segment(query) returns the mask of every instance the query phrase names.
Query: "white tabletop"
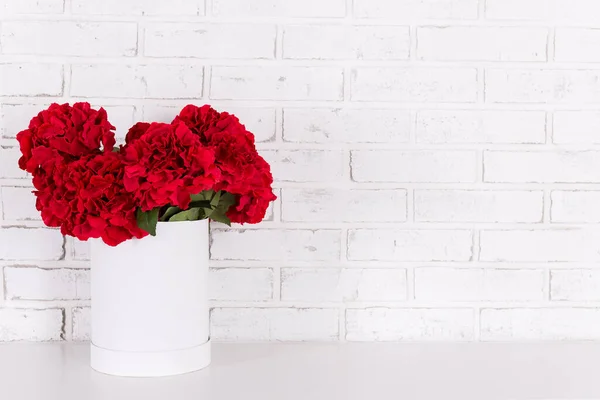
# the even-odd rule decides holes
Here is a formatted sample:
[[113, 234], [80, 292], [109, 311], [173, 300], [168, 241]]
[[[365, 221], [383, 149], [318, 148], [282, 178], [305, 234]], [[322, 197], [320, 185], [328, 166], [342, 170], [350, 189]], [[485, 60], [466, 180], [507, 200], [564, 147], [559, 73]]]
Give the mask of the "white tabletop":
[[600, 344], [585, 343], [557, 344], [493, 344], [489, 343], [455, 344], [395, 344], [385, 343], [345, 344], [214, 344], [213, 365], [202, 371], [171, 378], [120, 378], [103, 375], [88, 369], [88, 346], [84, 344], [0, 344], [0, 400], [212, 400], [375, 400], [454, 399], [458, 400], [527, 399], [600, 399]]

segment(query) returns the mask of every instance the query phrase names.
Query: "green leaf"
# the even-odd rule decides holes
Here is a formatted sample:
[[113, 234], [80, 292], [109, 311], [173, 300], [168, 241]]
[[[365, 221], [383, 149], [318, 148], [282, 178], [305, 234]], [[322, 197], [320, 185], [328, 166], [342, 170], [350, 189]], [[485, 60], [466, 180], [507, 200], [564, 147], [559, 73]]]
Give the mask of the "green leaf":
[[190, 209], [183, 211], [180, 212], [172, 216], [169, 220], [170, 222], [183, 221], [192, 221], [199, 220], [202, 212], [203, 211], [199, 208], [190, 208]]
[[219, 192], [215, 192], [210, 201], [210, 204], [213, 209], [218, 207], [219, 202], [221, 197], [222, 191], [217, 191]]
[[216, 210], [211, 214], [210, 218], [214, 221], [218, 222], [231, 226], [231, 222], [229, 218], [223, 213], [217, 210]]
[[189, 208], [200, 207], [206, 208], [210, 208], [211, 206], [211, 205], [210, 201], [206, 200], [196, 200], [198, 201], [193, 201], [189, 204]]
[[191, 200], [192, 202], [199, 201], [206, 201], [210, 202], [214, 192], [211, 190], [206, 190], [196, 194], [192, 194], [191, 196]]
[[160, 219], [162, 221], [167, 221], [174, 215], [181, 211], [182, 210], [178, 207], [172, 206], [168, 208]]
[[157, 207], [147, 212], [142, 211], [139, 207], [136, 212], [136, 216], [137, 224], [139, 228], [144, 230], [153, 236], [156, 236], [156, 227], [158, 220], [158, 215], [161, 208]]
[[222, 210], [223, 214], [227, 212], [230, 206], [234, 205], [236, 203], [236, 199], [234, 195], [230, 193], [224, 192], [221, 193], [219, 204], [217, 208], [220, 210]]

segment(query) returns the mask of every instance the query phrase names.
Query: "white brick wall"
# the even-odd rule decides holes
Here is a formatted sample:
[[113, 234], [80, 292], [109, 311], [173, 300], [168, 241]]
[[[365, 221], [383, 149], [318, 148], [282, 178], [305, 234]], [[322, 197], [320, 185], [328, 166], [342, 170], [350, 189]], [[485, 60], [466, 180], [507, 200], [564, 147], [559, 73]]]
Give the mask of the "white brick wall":
[[29, 177], [17, 167], [19, 152], [15, 136], [37, 112], [51, 103], [84, 100], [105, 107], [121, 141], [134, 121], [171, 121], [182, 105], [212, 103], [217, 109], [235, 113], [255, 135], [261, 154], [271, 163], [278, 199], [269, 210], [266, 221], [256, 226], [212, 225], [210, 278], [213, 336], [219, 340], [323, 340], [358, 341], [397, 340], [529, 340], [600, 339], [600, 52], [600, 0], [0, 0], [0, 340], [89, 340], [89, 244], [61, 236], [58, 230], [45, 228], [36, 210]]

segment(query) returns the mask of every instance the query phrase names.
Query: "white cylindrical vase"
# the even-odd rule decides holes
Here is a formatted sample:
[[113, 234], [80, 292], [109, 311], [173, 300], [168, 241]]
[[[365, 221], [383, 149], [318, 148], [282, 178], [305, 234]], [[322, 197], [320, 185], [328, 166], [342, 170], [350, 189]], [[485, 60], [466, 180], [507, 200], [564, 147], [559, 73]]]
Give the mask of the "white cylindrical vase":
[[157, 226], [157, 235], [126, 241], [115, 247], [110, 247], [99, 240], [93, 240], [91, 246], [91, 342], [91, 367], [100, 372], [112, 375], [138, 377], [150, 377], [176, 375], [199, 370], [209, 365], [211, 360], [209, 330], [208, 290], [207, 284], [209, 251], [208, 219], [199, 221], [159, 222]]

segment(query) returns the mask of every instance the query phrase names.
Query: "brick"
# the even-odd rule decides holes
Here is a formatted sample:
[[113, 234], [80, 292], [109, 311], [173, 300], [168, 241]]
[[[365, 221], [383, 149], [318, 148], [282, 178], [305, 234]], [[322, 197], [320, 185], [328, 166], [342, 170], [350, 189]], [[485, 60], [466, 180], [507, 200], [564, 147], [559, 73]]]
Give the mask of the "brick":
[[18, 161], [21, 156], [19, 148], [11, 147], [6, 147], [2, 146], [0, 149], [0, 176], [4, 178], [24, 179], [31, 177], [26, 172], [20, 169], [18, 165]]
[[404, 301], [407, 297], [407, 286], [406, 271], [402, 269], [336, 269], [322, 268], [318, 269], [287, 268], [282, 270], [281, 283], [281, 300], [288, 301], [343, 302], [352, 301]]
[[[255, 135], [256, 142], [269, 142], [274, 140], [275, 136], [275, 126], [276, 120], [275, 113], [275, 109], [271, 108], [230, 106], [224, 107], [216, 107], [212, 106], [220, 111], [225, 111], [238, 117], [241, 123], [245, 125], [247, 129]], [[144, 108], [144, 120], [170, 123], [181, 110], [182, 106], [162, 106], [146, 105]]]
[[37, 104], [0, 104], [0, 135], [4, 138], [15, 138], [19, 132], [28, 128], [30, 120], [38, 114], [47, 105]]
[[474, 61], [547, 61], [546, 51], [548, 32], [547, 28], [524, 28], [502, 27], [495, 28], [483, 27], [422, 27], [417, 29], [418, 48], [417, 53], [420, 60], [457, 61], [461, 60]]
[[359, 182], [475, 182], [477, 178], [476, 167], [477, 163], [476, 154], [471, 151], [433, 151], [418, 151], [382, 150], [357, 150], [352, 152], [351, 167], [353, 180]]
[[546, 116], [544, 111], [502, 111], [498, 110], [490, 111], [452, 110], [425, 110], [417, 113], [416, 140], [420, 143], [443, 143], [452, 144], [475, 143], [506, 144], [517, 143], [521, 144], [536, 143], [544, 143], [546, 132]]
[[0, 311], [0, 342], [6, 342], [26, 340], [29, 341], [58, 341], [64, 339], [63, 325], [64, 321], [64, 310], [55, 308], [49, 309], [28, 309], [2, 308]]
[[406, 190], [356, 190], [334, 189], [283, 189], [282, 202], [282, 221], [347, 222], [401, 222], [406, 221], [407, 207]]
[[472, 256], [472, 232], [467, 230], [419, 230], [397, 229], [354, 229], [349, 231], [348, 248], [348, 260], [409, 261], [469, 261]]
[[600, 301], [600, 271], [589, 269], [575, 269], [571, 270], [551, 270], [550, 291], [551, 300], [560, 301]]
[[217, 16], [234, 17], [246, 17], [250, 18], [257, 17], [304, 17], [308, 18], [321, 17], [341, 17], [345, 16], [345, 0], [266, 0], [257, 1], [237, 0], [213, 0], [212, 9], [213, 15]]
[[34, 188], [26, 187], [2, 187], [1, 190], [3, 217], [5, 221], [41, 220], [40, 214], [35, 205], [36, 199], [35, 195], [32, 192]]
[[563, 223], [600, 223], [600, 210], [597, 205], [600, 204], [600, 191], [553, 191], [551, 194], [551, 221]]
[[480, 257], [481, 261], [504, 261], [527, 262], [553, 262], [580, 261], [587, 262], [600, 261], [600, 232], [592, 229], [555, 229], [553, 230], [496, 230], [482, 231], [480, 239], [481, 252]]
[[118, 105], [110, 105], [108, 106], [96, 106], [95, 108], [103, 107], [106, 111], [108, 116], [108, 119], [112, 125], [116, 127], [115, 134], [118, 141], [124, 141], [126, 135], [129, 129], [136, 121], [135, 117], [136, 113], [136, 106]]
[[63, 66], [59, 64], [31, 63], [30, 64], [20, 63], [5, 63], [0, 65], [0, 96], [58, 96], [62, 95], [63, 89]]
[[430, 68], [426, 67], [414, 68], [397, 67], [391, 68], [381, 68], [367, 67], [354, 69], [352, 73], [352, 80], [351, 84], [352, 90], [351, 97], [352, 101], [380, 101], [413, 102], [472, 103], [477, 100], [477, 71], [472, 68]]
[[375, 308], [365, 309], [347, 309], [346, 314], [346, 340], [351, 341], [460, 341], [473, 339], [474, 324], [473, 311], [468, 309], [423, 309], [419, 308], [407, 309]]
[[491, 69], [486, 71], [485, 77], [486, 93], [486, 101], [493, 103], [530, 103], [583, 104], [596, 103], [600, 102], [600, 70], [524, 70], [520, 69], [508, 70]]
[[100, 57], [104, 56], [119, 57], [135, 56], [137, 52], [137, 24], [128, 22], [82, 22], [60, 21], [20, 21], [16, 22], [3, 22], [0, 37], [2, 44], [2, 53], [7, 54], [20, 54], [82, 56], [89, 56]]
[[209, 98], [219, 100], [232, 99], [241, 100], [341, 100], [343, 96], [343, 72], [340, 68], [332, 67], [298, 67], [276, 66], [252, 66], [236, 67], [217, 66], [212, 68], [212, 78]]
[[511, 308], [504, 309], [482, 309], [481, 314], [481, 340], [568, 340], [600, 340], [600, 310], [592, 308], [527, 308], [523, 309]]
[[72, 0], [72, 12], [76, 15], [113, 15], [117, 16], [128, 15], [153, 16], [203, 16], [205, 7], [204, 0], [169, 0], [168, 2], [156, 1], [134, 0], [128, 0], [124, 2], [121, 0], [104, 0], [100, 1], [90, 0]]
[[91, 338], [91, 309], [88, 307], [79, 307], [72, 310], [72, 329], [73, 341], [89, 341]]
[[18, 300], [85, 300], [90, 299], [90, 274], [89, 270], [77, 269], [44, 269], [33, 267], [6, 267], [4, 270], [5, 288], [5, 295], [7, 299]]
[[415, 221], [424, 222], [469, 222], [502, 223], [534, 223], [542, 221], [543, 213], [543, 191], [511, 191], [489, 190], [416, 190], [414, 196]]
[[520, 270], [498, 269], [466, 268], [459, 269], [455, 268], [418, 268], [415, 272], [415, 298], [419, 301], [442, 301], [447, 302], [462, 301], [544, 301], [544, 270]]
[[0, 15], [5, 16], [20, 14], [59, 14], [64, 12], [64, 0], [3, 0], [0, 4]]
[[405, 60], [409, 58], [410, 46], [409, 27], [385, 26], [307, 25], [285, 27], [283, 35], [283, 59], [330, 59], [334, 60], [353, 59], [376, 60]]
[[71, 255], [74, 260], [89, 260], [91, 252], [90, 245], [90, 241], [81, 241], [75, 238], [73, 238], [71, 243], [72, 245], [71, 251]]
[[600, 11], [600, 4], [594, 0], [487, 0], [486, 9], [486, 16], [491, 19], [522, 20], [542, 21], [547, 20], [554, 23], [559, 22], [573, 24], [588, 24], [597, 25], [600, 21], [598, 14]]
[[262, 301], [271, 300], [273, 296], [273, 273], [272, 269], [266, 268], [214, 268], [210, 270], [209, 281], [210, 299], [214, 300], [237, 301]]
[[271, 166], [271, 170], [276, 181], [289, 182], [332, 182], [339, 181], [342, 177], [344, 172], [343, 157], [341, 151], [315, 150], [267, 150], [260, 153]]
[[476, 19], [478, 14], [478, 7], [477, 0], [405, 0], [401, 1], [393, 0], [354, 0], [354, 15], [359, 18], [379, 18], [401, 20], [426, 19]]
[[203, 67], [198, 65], [124, 65], [96, 64], [92, 65], [72, 65], [71, 96], [84, 97], [140, 98], [161, 99], [189, 99], [201, 97], [203, 84]]
[[275, 25], [239, 24], [201, 24], [164, 23], [149, 25], [145, 30], [145, 43], [144, 52], [145, 56], [154, 57], [216, 58], [227, 58], [270, 59], [274, 58], [276, 29]]
[[600, 56], [595, 53], [600, 43], [600, 29], [583, 29], [557, 28], [555, 36], [555, 60], [563, 62], [600, 62]]
[[412, 123], [410, 112], [402, 110], [386, 109], [347, 109], [315, 108], [285, 108], [283, 122], [283, 139], [288, 142], [305, 143], [407, 143], [410, 139], [410, 131]]
[[62, 258], [64, 254], [63, 247], [63, 237], [58, 230], [39, 228], [28, 228], [6, 227], [0, 230], [0, 259], [7, 260], [57, 260]]
[[485, 151], [484, 156], [484, 182], [536, 183], [600, 183], [600, 151], [578, 151], [568, 152], [564, 151], [550, 152], [489, 151]]
[[600, 135], [598, 135], [600, 128], [600, 112], [596, 111], [590, 111], [578, 110], [576, 111], [556, 111], [553, 118], [554, 122], [553, 142], [557, 144], [600, 144]]
[[338, 309], [284, 308], [246, 308], [242, 309], [228, 308], [214, 308], [211, 314], [211, 336], [217, 340], [234, 341], [246, 340], [251, 341], [259, 340], [280, 341], [312, 341], [335, 340], [339, 338]]
[[254, 229], [252, 230], [212, 230], [211, 258], [217, 260], [253, 260], [276, 261], [323, 261], [338, 260], [341, 246], [339, 230], [276, 230]]

